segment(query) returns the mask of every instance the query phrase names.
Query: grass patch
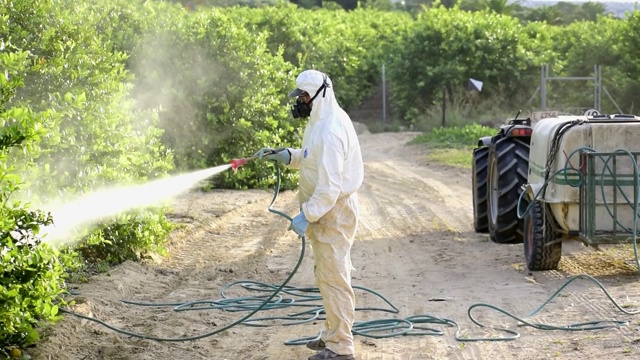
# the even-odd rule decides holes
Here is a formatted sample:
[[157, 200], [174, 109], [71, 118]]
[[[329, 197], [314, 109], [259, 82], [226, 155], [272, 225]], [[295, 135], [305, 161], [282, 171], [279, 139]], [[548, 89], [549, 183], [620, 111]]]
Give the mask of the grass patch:
[[455, 127], [435, 128], [418, 136], [412, 140], [412, 144], [422, 144], [431, 149], [427, 157], [434, 161], [447, 165], [466, 168], [471, 168], [473, 149], [477, 144], [481, 137], [493, 135], [497, 133], [497, 129], [476, 124], [466, 125], [467, 126]]
[[366, 125], [368, 129], [371, 133], [392, 132], [397, 132], [407, 130], [407, 126], [401, 124], [401, 122], [397, 121], [393, 121], [386, 123], [378, 122], [374, 122]]
[[424, 144], [432, 148], [447, 149], [453, 149], [472, 148], [476, 146], [480, 137], [495, 135], [498, 129], [477, 124], [455, 127], [435, 128], [416, 137], [411, 142], [417, 144]]
[[[441, 98], [437, 99], [433, 104], [425, 108], [413, 109], [407, 114], [405, 118], [410, 119], [414, 129], [421, 131], [429, 131], [437, 128], [462, 127], [474, 124], [482, 124], [492, 127], [497, 127], [514, 118], [519, 108], [513, 105], [526, 103], [528, 97], [514, 98], [511, 94], [503, 94], [499, 92], [489, 96], [474, 92], [470, 92], [462, 88], [456, 88], [447, 97], [446, 108], [443, 122], [443, 111]], [[527, 117], [524, 113], [519, 117]]]
[[427, 156], [430, 159], [439, 163], [458, 167], [467, 168], [471, 168], [472, 155], [473, 147], [469, 147], [467, 148], [445, 149], [432, 149]]

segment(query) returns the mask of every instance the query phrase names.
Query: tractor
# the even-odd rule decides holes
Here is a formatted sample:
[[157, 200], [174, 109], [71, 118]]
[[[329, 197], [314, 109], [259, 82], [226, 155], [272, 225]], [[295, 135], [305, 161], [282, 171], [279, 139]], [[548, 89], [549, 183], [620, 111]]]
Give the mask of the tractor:
[[480, 140], [480, 146], [474, 150], [473, 169], [474, 224], [477, 231], [489, 231], [494, 242], [523, 242], [526, 266], [533, 271], [557, 269], [561, 257], [562, 241], [575, 240], [596, 248], [602, 244], [633, 243], [635, 249], [638, 232], [640, 189], [640, 180], [638, 172], [638, 157], [640, 153], [640, 117], [626, 114], [604, 115], [559, 115], [541, 120], [534, 124], [527, 122], [512, 122], [501, 127], [498, 135]]
[[491, 240], [497, 243], [515, 243], [523, 241], [523, 220], [518, 218], [517, 207], [522, 190], [521, 186], [527, 182], [530, 141], [533, 130], [530, 118], [524, 119], [518, 119], [519, 111], [515, 118], [506, 125], [502, 125], [496, 135], [479, 139], [478, 146], [473, 152], [472, 173], [474, 227], [477, 232], [490, 234]]

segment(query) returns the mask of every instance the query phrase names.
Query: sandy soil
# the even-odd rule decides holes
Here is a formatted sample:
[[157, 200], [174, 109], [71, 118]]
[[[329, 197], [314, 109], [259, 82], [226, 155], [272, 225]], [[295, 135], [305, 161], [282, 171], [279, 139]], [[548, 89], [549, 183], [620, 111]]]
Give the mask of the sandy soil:
[[[617, 301], [633, 310], [640, 300], [640, 285], [629, 247], [608, 247], [598, 253], [577, 243], [564, 244], [561, 268], [557, 271], [529, 273], [524, 266], [522, 244], [502, 245], [490, 242], [487, 236], [473, 232], [469, 170], [448, 167], [429, 162], [425, 148], [407, 145], [415, 133], [393, 133], [371, 134], [365, 131], [359, 134], [367, 168], [365, 182], [360, 192], [361, 223], [352, 254], [355, 269], [353, 283], [373, 290], [388, 298], [399, 310], [398, 314], [366, 311], [358, 312], [357, 321], [427, 315], [458, 321], [465, 337], [504, 336], [499, 332], [474, 325], [466, 311], [476, 303], [491, 304], [522, 318], [534, 311], [574, 274], [594, 275]], [[163, 337], [187, 337], [214, 331], [242, 317], [245, 313], [214, 310], [175, 312], [172, 307], [145, 307], [123, 304], [121, 300], [170, 303], [221, 298], [221, 288], [236, 280], [252, 280], [278, 285], [287, 278], [301, 254], [301, 241], [289, 230], [287, 220], [267, 211], [273, 193], [266, 191], [213, 191], [188, 193], [176, 200], [172, 219], [184, 225], [172, 234], [169, 258], [146, 264], [128, 262], [77, 286], [81, 293], [73, 309], [132, 332]], [[541, 330], [518, 326], [516, 321], [495, 311], [479, 309], [473, 314], [486, 324], [511, 328], [521, 332], [521, 338], [511, 341], [460, 342], [455, 340], [455, 328], [433, 325], [442, 335], [406, 336], [378, 339], [356, 335], [357, 359], [587, 359], [631, 359], [640, 357], [640, 317], [620, 313], [595, 284], [581, 279], [571, 284], [532, 321], [560, 325], [596, 320], [629, 320], [628, 324], [619, 328], [577, 332]], [[187, 342], [157, 342], [121, 335], [97, 324], [69, 316], [48, 330], [46, 338], [29, 352], [34, 359], [77, 360], [117, 359], [156, 360], [181, 359], [304, 359], [314, 353], [303, 346], [286, 346], [284, 341], [317, 334], [321, 324], [314, 322], [289, 326], [255, 327], [240, 325], [204, 339]], [[300, 268], [290, 281], [292, 286], [313, 286], [312, 257], [308, 247]], [[284, 192], [278, 197], [275, 208], [293, 215], [296, 208], [294, 192]], [[385, 303], [359, 290], [358, 307], [383, 307]]]

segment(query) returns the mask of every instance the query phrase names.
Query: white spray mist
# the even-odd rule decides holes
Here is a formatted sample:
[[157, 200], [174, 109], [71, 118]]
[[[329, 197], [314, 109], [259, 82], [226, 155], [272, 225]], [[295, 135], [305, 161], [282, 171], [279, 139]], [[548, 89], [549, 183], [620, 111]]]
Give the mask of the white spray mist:
[[58, 202], [41, 207], [46, 211], [50, 211], [53, 217], [54, 225], [42, 228], [43, 241], [52, 245], [57, 246], [70, 243], [77, 239], [72, 238], [73, 232], [132, 209], [143, 208], [159, 204], [176, 196], [190, 189], [202, 181], [230, 168], [232, 165], [221, 165], [215, 167], [152, 181], [141, 185], [104, 188], [88, 194], [70, 202]]

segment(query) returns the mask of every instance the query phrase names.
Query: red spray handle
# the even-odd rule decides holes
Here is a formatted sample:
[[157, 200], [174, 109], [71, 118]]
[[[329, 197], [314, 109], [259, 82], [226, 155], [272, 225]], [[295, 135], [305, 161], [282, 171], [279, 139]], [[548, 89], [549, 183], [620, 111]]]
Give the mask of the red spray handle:
[[239, 167], [247, 163], [248, 159], [246, 158], [239, 158], [237, 159], [232, 159], [231, 164], [232, 169], [235, 170]]

